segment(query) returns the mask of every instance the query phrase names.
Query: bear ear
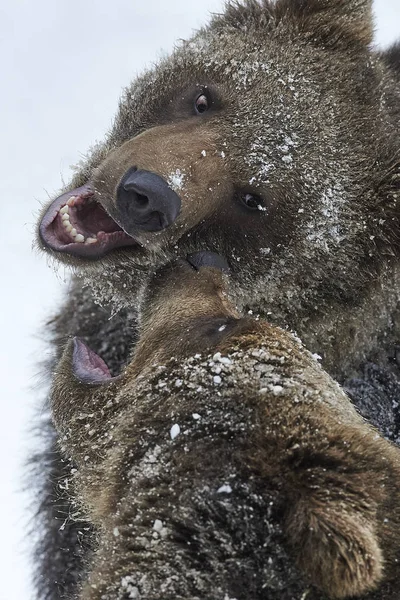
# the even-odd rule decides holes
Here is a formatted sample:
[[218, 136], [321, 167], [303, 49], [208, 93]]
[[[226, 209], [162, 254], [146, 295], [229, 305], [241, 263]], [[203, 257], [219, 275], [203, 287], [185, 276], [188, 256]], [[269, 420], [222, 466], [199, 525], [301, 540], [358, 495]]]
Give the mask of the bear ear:
[[280, 20], [291, 19], [304, 35], [318, 43], [322, 43], [328, 46], [342, 47], [346, 46], [350, 47], [355, 44], [368, 45], [372, 42], [374, 30], [372, 12], [372, 0], [277, 0], [275, 7], [275, 16]]

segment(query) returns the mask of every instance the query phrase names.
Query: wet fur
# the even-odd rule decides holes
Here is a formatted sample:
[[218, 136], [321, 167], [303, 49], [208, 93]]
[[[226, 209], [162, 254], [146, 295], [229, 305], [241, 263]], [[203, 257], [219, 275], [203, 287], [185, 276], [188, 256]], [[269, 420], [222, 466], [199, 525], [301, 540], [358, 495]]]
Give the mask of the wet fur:
[[[399, 338], [398, 291], [399, 283], [399, 219], [397, 203], [399, 184], [399, 46], [384, 53], [373, 53], [367, 46], [372, 36], [371, 3], [363, 0], [301, 1], [271, 3], [250, 1], [233, 5], [153, 70], [137, 80], [124, 94], [115, 123], [107, 139], [93, 151], [72, 182], [72, 188], [92, 179], [112, 215], [115, 177], [135, 153], [135, 160], [165, 176], [177, 168], [194, 169], [196, 176], [182, 192], [184, 209], [180, 228], [174, 228], [148, 243], [148, 255], [137, 258], [128, 251], [115, 252], [97, 263], [72, 262], [88, 287], [77, 282], [66, 304], [51, 326], [57, 349], [72, 335], [83, 336], [118, 373], [128, 358], [135, 338], [135, 302], [147, 271], [171, 259], [173, 255], [210, 247], [231, 258], [233, 291], [238, 307], [266, 315], [272, 322], [295, 329], [309, 349], [322, 355], [325, 369], [339, 381], [354, 380], [357, 400], [368, 389], [368, 411], [373, 414], [374, 383], [361, 365], [368, 360], [376, 362], [380, 370], [398, 373], [390, 360]], [[54, 518], [70, 512], [49, 481], [41, 514], [48, 530], [38, 549], [40, 572], [38, 576], [41, 598], [52, 599], [72, 593], [74, 578], [64, 581], [64, 566], [75, 546], [77, 524], [71, 521], [54, 537]], [[189, 98], [197, 82], [218, 86], [221, 104], [200, 123], [187, 118], [187, 106], [176, 101], [184, 88]], [[271, 201], [267, 220], [242, 213], [234, 191], [247, 185], [255, 175], [254, 189]], [[321, 215], [321, 207], [329, 211], [329, 189], [340, 200], [342, 191], [333, 186], [341, 181], [346, 201], [337, 214], [340, 241], [331, 225], [335, 214]], [[285, 135], [294, 131], [299, 137], [291, 168], [282, 160]], [[165, 142], [166, 131], [175, 136], [175, 153], [166, 156], [157, 143], [157, 129]], [[256, 77], [250, 68], [240, 70], [244, 55], [249, 63], [269, 64], [271, 72]], [[56, 458], [52, 479], [57, 481], [65, 476]], [[272, 175], [260, 176], [260, 167], [266, 162], [272, 164]], [[291, 97], [290, 76], [300, 94], [298, 98]], [[285, 98], [280, 117], [275, 111], [282, 93]], [[54, 445], [48, 451], [48, 464], [56, 457]], [[298, 75], [305, 71], [309, 79], [303, 86]], [[394, 421], [398, 420], [397, 407], [389, 406]], [[130, 317], [129, 332], [125, 328], [127, 311]], [[199, 153], [207, 148], [206, 158]]]
[[[53, 414], [65, 456], [71, 456], [77, 468], [70, 480], [89, 520], [97, 529], [97, 545], [79, 599], [90, 600], [126, 598], [169, 599], [271, 598], [290, 599], [313, 583], [310, 598], [322, 598], [321, 591], [333, 598], [359, 596], [377, 588], [382, 581], [395, 579], [400, 552], [400, 451], [382, 438], [358, 414], [339, 386], [323, 371], [314, 357], [291, 335], [262, 321], [237, 318], [236, 310], [227, 301], [220, 272], [206, 268], [195, 274], [188, 266], [176, 265], [161, 272], [143, 299], [141, 333], [133, 359], [119, 378], [103, 385], [89, 385], [78, 382], [73, 374], [70, 345], [57, 367], [52, 396]], [[277, 581], [269, 581], [265, 573], [281, 569], [280, 596], [275, 596]], [[296, 583], [285, 547], [303, 574]], [[171, 441], [170, 428], [178, 422], [182, 433]], [[276, 556], [271, 545], [271, 534], [280, 549]], [[221, 385], [213, 382], [220, 368]]]

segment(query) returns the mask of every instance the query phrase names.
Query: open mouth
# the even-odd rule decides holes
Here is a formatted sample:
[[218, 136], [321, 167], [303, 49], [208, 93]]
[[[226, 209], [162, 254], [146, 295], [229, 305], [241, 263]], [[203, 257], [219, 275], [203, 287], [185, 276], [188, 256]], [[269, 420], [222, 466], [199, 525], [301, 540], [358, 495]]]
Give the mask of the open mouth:
[[139, 247], [139, 243], [130, 236], [109, 216], [100, 203], [95, 200], [94, 191], [89, 184], [63, 194], [54, 200], [43, 217], [39, 227], [40, 238], [46, 246], [58, 252], [63, 252], [80, 257], [96, 259], [117, 248], [133, 246]]
[[104, 360], [92, 350], [81, 340], [76, 336], [73, 341], [73, 348], [72, 369], [75, 376], [78, 380], [84, 383], [95, 384], [100, 384], [114, 379], [111, 374]]

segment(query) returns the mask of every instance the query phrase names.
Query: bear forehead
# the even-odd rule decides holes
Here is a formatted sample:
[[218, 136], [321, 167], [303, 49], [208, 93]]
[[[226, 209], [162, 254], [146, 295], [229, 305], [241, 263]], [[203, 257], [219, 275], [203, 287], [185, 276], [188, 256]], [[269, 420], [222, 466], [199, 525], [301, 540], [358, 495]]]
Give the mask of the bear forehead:
[[[251, 21], [251, 27], [234, 27], [221, 15], [218, 27], [212, 25], [199, 31], [189, 41], [182, 41], [171, 56], [165, 58], [152, 70], [139, 77], [125, 92], [111, 137], [113, 144], [117, 145], [149, 127], [157, 125], [171, 106], [205, 87], [214, 85], [217, 94], [222, 97], [223, 110], [214, 117], [222, 136], [235, 143], [230, 150], [230, 159], [246, 160], [249, 169], [259, 168], [252, 183], [265, 183], [277, 171], [279, 176], [295, 168], [293, 151], [307, 144], [307, 153], [302, 153], [308, 163], [299, 169], [309, 181], [317, 163], [326, 175], [327, 183], [323, 188], [346, 187], [347, 175], [353, 171], [352, 160], [354, 154], [347, 149], [353, 142], [346, 137], [346, 127], [359, 120], [360, 104], [372, 124], [376, 119], [376, 107], [371, 107], [370, 95], [376, 81], [374, 58], [365, 54], [356, 55], [343, 53], [338, 61], [338, 55], [310, 42], [301, 32], [296, 32], [290, 20], [283, 20], [268, 27], [261, 21]], [[374, 139], [374, 125], [367, 129], [353, 127], [352, 136], [360, 136], [360, 144], [367, 147]], [[317, 137], [319, 142], [318, 147], [309, 143]], [[333, 182], [330, 176], [334, 171], [336, 175]], [[372, 85], [366, 86], [366, 79]]]

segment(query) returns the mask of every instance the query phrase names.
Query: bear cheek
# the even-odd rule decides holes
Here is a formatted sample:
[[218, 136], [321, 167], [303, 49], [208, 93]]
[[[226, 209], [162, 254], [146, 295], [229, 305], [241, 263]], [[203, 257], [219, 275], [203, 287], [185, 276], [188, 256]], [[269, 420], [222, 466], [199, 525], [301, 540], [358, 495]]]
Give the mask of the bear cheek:
[[182, 204], [180, 213], [173, 228], [182, 234], [204, 223], [204, 225], [211, 224], [215, 214], [219, 212], [226, 205], [230, 206], [234, 195], [234, 187], [232, 177], [227, 162], [223, 161], [215, 146], [204, 156], [199, 160], [198, 156], [188, 157], [182, 167], [187, 174], [179, 192]]
[[210, 225], [215, 214], [219, 211], [221, 207], [230, 202], [233, 195], [233, 186], [226, 173], [221, 172], [213, 173], [207, 177], [210, 173], [205, 173], [200, 177], [193, 178], [193, 180], [189, 180], [181, 196], [182, 202], [181, 212], [176, 222], [174, 227], [178, 231], [187, 232], [201, 224], [207, 225], [210, 220]]

